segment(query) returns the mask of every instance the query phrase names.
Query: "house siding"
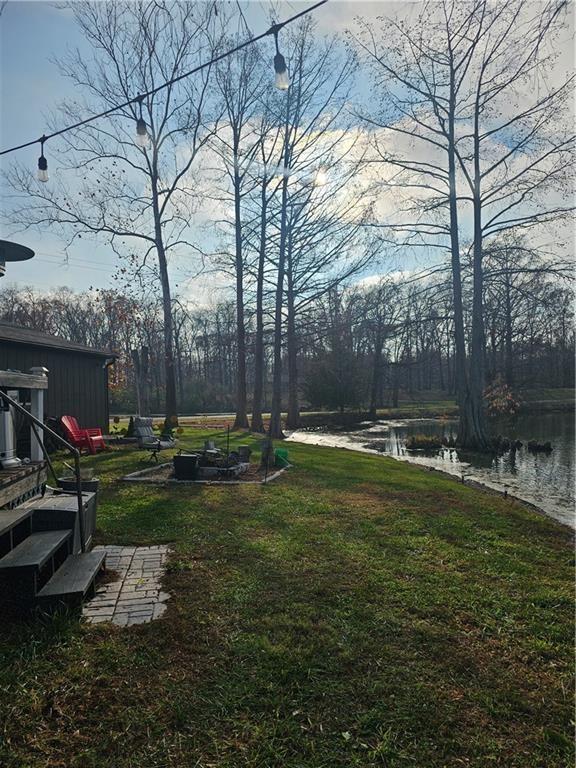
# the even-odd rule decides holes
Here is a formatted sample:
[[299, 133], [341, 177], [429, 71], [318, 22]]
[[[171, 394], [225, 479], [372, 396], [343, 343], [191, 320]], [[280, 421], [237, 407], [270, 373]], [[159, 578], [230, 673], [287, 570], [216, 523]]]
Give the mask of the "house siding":
[[45, 417], [57, 417], [67, 414], [75, 416], [82, 427], [99, 427], [106, 433], [109, 428], [108, 374], [105, 364], [106, 356], [98, 353], [77, 352], [72, 350], [63, 350], [38, 345], [0, 340], [0, 369], [12, 369], [28, 373], [32, 367], [43, 366], [48, 369], [48, 388], [45, 398]]

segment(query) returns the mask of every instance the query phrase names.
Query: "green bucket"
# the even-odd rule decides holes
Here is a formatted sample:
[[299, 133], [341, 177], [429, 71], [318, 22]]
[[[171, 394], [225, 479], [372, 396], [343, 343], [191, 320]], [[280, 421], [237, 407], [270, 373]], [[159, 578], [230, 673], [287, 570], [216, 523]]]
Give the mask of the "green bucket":
[[288, 450], [283, 448], [276, 448], [274, 452], [275, 462], [275, 466], [279, 467], [283, 467], [288, 465]]

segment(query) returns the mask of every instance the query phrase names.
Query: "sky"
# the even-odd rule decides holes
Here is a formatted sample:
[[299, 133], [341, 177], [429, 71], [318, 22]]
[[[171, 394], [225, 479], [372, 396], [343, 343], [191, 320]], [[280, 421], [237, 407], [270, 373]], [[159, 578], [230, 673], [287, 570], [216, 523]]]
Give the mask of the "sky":
[[[46, 129], [45, 115], [49, 114], [55, 101], [69, 97], [73, 91], [51, 61], [52, 56], [62, 53], [66, 45], [86, 47], [67, 11], [58, 10], [51, 2], [27, 2], [9, 0], [0, 19], [0, 148], [11, 147], [42, 135]], [[3, 281], [45, 289], [66, 285], [78, 290], [90, 287], [108, 287], [114, 261], [107, 249], [86, 243], [79, 249], [73, 249], [68, 267], [64, 264], [62, 242], [47, 231], [42, 233], [24, 233], [12, 238], [30, 247], [36, 252], [35, 258], [29, 262], [8, 267]], [[18, 160], [35, 169], [38, 157], [38, 145], [17, 152]], [[7, 237], [7, 228], [3, 226], [3, 237]]]
[[[47, 1], [8, 0], [0, 20], [0, 148], [10, 147], [41, 136], [47, 130], [44, 116], [49, 115], [56, 102], [73, 96], [75, 91], [60, 73], [52, 58], [64, 53], [67, 47], [89, 52], [89, 47], [79, 32], [69, 11]], [[112, 286], [110, 277], [118, 260], [107, 246], [83, 240], [81, 246], [73, 246], [65, 259], [62, 241], [48, 231], [40, 233], [28, 232], [11, 237], [36, 251], [33, 261], [8, 267], [4, 281], [11, 284], [30, 285], [43, 291], [63, 285], [79, 290], [95, 287], [103, 288]], [[316, 17], [323, 31], [342, 31], [358, 12], [365, 16], [374, 16], [384, 10], [385, 3], [339, 2], [332, 0], [316, 12]], [[270, 8], [276, 8], [279, 20], [315, 3], [311, 2], [280, 2], [271, 4], [257, 1], [244, 5], [246, 18], [255, 33], [268, 29]], [[206, 301], [209, 289], [215, 286], [214, 274], [193, 278], [194, 292], [200, 302]], [[37, 145], [17, 152], [18, 160], [36, 169], [38, 150]], [[3, 226], [3, 237], [11, 236], [11, 231]], [[216, 287], [224, 287], [224, 278], [216, 280]], [[10, 161], [3, 157], [3, 165]]]
[[[53, 59], [71, 48], [77, 47], [88, 55], [90, 49], [77, 28], [69, 10], [58, 7], [57, 3], [8, 0], [0, 19], [0, 149], [39, 137], [47, 130], [47, 118], [56, 103], [74, 95], [75, 91], [60, 73]], [[79, 291], [92, 287], [103, 288], [113, 286], [111, 276], [118, 262], [114, 254], [106, 244], [98, 244], [84, 239], [70, 249], [66, 260], [64, 252], [64, 243], [49, 231], [38, 233], [29, 231], [15, 235], [4, 226], [2, 236], [16, 240], [34, 249], [37, 255], [31, 262], [9, 265], [1, 284], [30, 285], [42, 291], [65, 285]], [[417, 3], [352, 0], [331, 0], [314, 14], [320, 32], [343, 32], [354, 24], [354, 17], [358, 15], [370, 21], [380, 15], [395, 14], [408, 18], [419, 8]], [[268, 3], [255, 0], [243, 5], [247, 21], [255, 34], [268, 28], [271, 8], [275, 10], [279, 20], [315, 3], [287, 1]], [[185, 282], [190, 300], [205, 303], [226, 287], [227, 278], [210, 273]], [[37, 145], [17, 152], [18, 160], [33, 169], [37, 167], [38, 149]], [[566, 63], [572, 63], [572, 47], [564, 41], [560, 53]], [[174, 273], [174, 283], [185, 279], [185, 274]], [[390, 270], [397, 270], [398, 264], [390, 264]], [[3, 166], [8, 158], [0, 158]]]

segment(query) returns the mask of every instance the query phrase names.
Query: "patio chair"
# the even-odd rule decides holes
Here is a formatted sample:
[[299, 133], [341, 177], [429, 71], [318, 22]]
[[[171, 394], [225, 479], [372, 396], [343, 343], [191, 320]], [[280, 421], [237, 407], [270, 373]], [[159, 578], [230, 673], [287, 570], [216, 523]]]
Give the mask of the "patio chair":
[[84, 449], [88, 450], [91, 454], [95, 454], [99, 450], [108, 450], [103, 438], [102, 432], [100, 428], [81, 428], [78, 423], [75, 417], [68, 415], [63, 415], [60, 420], [64, 433], [65, 438], [72, 446], [77, 448], [81, 451]]
[[151, 417], [137, 417], [133, 419], [134, 435], [138, 440], [138, 449], [150, 451], [150, 460], [158, 462], [158, 453], [162, 450], [176, 446], [176, 442], [173, 438], [159, 437], [153, 432], [153, 421]]

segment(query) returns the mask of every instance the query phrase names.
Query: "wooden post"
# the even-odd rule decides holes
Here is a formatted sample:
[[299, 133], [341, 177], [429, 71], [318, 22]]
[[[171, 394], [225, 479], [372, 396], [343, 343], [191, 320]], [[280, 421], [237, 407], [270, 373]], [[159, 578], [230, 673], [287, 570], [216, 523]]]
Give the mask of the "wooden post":
[[[31, 389], [31, 415], [35, 417], [40, 422], [44, 423], [44, 389]], [[43, 460], [44, 454], [42, 446], [40, 442], [41, 438], [34, 428], [32, 423], [31, 428], [31, 453], [30, 457], [32, 461], [38, 462]], [[49, 370], [41, 366], [30, 368], [31, 373], [37, 376], [42, 376], [46, 377]]]
[[[2, 403], [2, 410], [0, 414], [1, 423], [0, 424], [0, 468], [12, 468], [20, 465], [21, 461], [17, 456], [13, 417], [9, 404]], [[18, 391], [8, 391], [4, 390], [6, 394], [14, 399], [18, 398]]]

